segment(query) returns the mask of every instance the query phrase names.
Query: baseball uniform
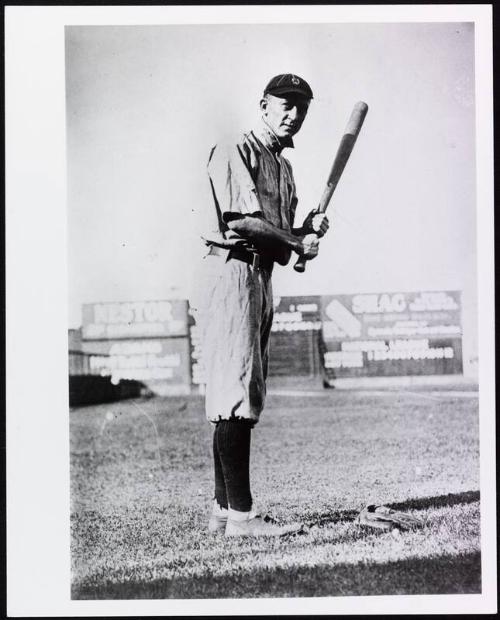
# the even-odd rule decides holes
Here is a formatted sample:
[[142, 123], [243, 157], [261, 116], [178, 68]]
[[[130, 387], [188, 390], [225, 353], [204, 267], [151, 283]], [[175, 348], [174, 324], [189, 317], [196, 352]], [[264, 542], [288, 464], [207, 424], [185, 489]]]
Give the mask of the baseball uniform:
[[258, 215], [279, 228], [290, 231], [293, 223], [297, 200], [291, 165], [281, 154], [283, 146], [293, 146], [292, 140], [280, 141], [263, 121], [258, 129], [244, 134], [232, 143], [216, 145], [210, 153], [208, 171], [213, 200], [211, 225], [203, 237], [210, 249], [204, 260], [206, 264], [205, 321], [202, 330], [202, 353], [207, 376], [206, 399], [206, 413], [208, 420], [212, 422], [233, 417], [253, 420], [257, 422], [264, 405], [269, 354], [269, 340], [273, 315], [273, 301], [271, 279], [273, 259], [262, 250], [258, 253], [228, 228], [227, 221], [234, 215]]
[[[212, 202], [208, 209], [211, 220], [202, 236], [209, 249], [205, 257], [204, 292], [198, 305], [198, 317], [202, 318], [201, 331], [202, 356], [206, 372], [206, 417], [214, 424], [213, 445], [215, 489], [213, 509], [207, 526], [210, 532], [224, 531], [226, 536], [280, 536], [299, 529], [300, 525], [280, 526], [267, 516], [263, 517], [253, 512], [253, 500], [250, 485], [250, 460], [251, 428], [258, 421], [264, 406], [269, 356], [269, 342], [273, 316], [272, 275], [274, 260], [286, 265], [292, 250], [308, 252], [307, 246], [297, 241], [297, 229], [292, 230], [297, 202], [295, 185], [290, 164], [281, 154], [284, 146], [293, 147], [292, 137], [301, 128], [312, 93], [306, 82], [291, 73], [274, 77], [268, 84], [261, 101], [262, 123], [258, 128], [223, 144], [217, 144], [210, 153], [208, 168]], [[313, 244], [310, 249], [312, 256], [317, 250]]]

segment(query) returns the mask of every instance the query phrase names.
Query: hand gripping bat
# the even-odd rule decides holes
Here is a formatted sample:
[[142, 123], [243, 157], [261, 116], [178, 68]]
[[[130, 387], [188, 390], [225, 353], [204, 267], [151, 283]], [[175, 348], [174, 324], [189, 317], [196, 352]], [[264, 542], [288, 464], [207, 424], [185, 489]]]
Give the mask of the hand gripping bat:
[[[319, 213], [324, 213], [326, 210], [352, 151], [357, 138], [368, 110], [367, 104], [361, 101], [355, 104], [339, 146], [323, 193], [317, 211]], [[300, 256], [294, 266], [295, 271], [304, 273], [307, 259]]]

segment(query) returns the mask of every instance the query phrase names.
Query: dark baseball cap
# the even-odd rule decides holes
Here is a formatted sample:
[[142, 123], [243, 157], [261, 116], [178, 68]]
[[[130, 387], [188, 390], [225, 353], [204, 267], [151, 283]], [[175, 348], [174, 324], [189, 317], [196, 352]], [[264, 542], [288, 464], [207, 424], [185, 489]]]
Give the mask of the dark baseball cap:
[[292, 74], [281, 74], [272, 78], [264, 90], [264, 95], [269, 94], [277, 96], [283, 95], [289, 93], [295, 93], [300, 94], [310, 99], [313, 98], [312, 90], [307, 82], [299, 76]]

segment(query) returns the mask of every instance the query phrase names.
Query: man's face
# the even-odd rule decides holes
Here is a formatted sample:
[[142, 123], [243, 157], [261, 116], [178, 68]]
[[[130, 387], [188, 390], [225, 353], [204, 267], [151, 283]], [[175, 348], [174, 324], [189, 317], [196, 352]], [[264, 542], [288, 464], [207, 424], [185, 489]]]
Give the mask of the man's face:
[[264, 118], [267, 123], [279, 138], [291, 137], [299, 131], [306, 116], [310, 101], [308, 98], [301, 95], [291, 93], [282, 95], [278, 97], [273, 95], [268, 94], [262, 99], [260, 103]]

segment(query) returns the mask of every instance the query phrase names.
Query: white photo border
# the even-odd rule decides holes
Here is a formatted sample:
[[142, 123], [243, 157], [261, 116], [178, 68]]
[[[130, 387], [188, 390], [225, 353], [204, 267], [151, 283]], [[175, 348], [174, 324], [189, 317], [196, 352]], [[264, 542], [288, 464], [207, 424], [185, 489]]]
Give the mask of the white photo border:
[[[7, 476], [7, 600], [9, 617], [38, 616], [237, 615], [239, 610], [253, 614], [323, 614], [492, 613], [496, 612], [495, 403], [494, 298], [492, 18], [491, 5], [243, 6], [203, 6], [92, 6], [8, 6], [5, 11], [6, 164]], [[475, 22], [478, 273], [481, 488], [482, 594], [271, 599], [228, 600], [166, 600], [80, 601], [70, 599], [69, 450], [67, 363], [67, 299], [64, 27], [70, 25], [231, 24], [235, 23], [410, 22]]]

